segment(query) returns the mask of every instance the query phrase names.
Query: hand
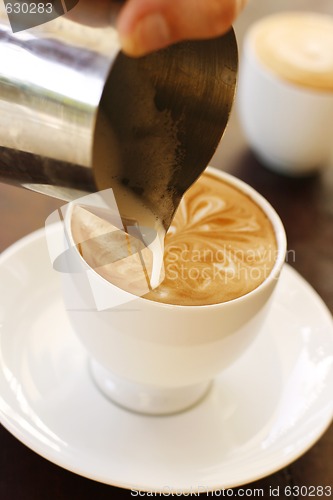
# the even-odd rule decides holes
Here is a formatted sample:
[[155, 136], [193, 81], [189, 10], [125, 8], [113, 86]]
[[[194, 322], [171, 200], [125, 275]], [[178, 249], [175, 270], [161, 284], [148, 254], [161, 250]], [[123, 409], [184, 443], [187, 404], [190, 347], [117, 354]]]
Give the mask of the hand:
[[180, 40], [189, 39], [209, 38], [221, 35], [229, 29], [232, 23], [248, 0], [127, 0], [118, 17], [117, 26], [120, 39], [124, 52], [132, 56], [140, 56], [169, 45]]
[[247, 2], [247, 0], [129, 0], [125, 1], [105, 0], [80, 0], [76, 6], [65, 15], [76, 22], [93, 26], [107, 26], [116, 22], [123, 51], [132, 56], [140, 56], [167, 46], [178, 41], [189, 39], [209, 38], [221, 35], [229, 29], [232, 23]]

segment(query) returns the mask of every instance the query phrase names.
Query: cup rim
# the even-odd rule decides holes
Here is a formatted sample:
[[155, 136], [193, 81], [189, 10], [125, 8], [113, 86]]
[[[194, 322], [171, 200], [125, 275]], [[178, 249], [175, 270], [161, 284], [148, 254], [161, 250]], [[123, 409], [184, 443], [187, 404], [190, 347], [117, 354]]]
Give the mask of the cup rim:
[[261, 194], [248, 184], [235, 176], [211, 166], [207, 166], [204, 172], [220, 179], [243, 192], [262, 209], [270, 221], [273, 227], [277, 245], [276, 258], [274, 265], [269, 274], [260, 285], [244, 295], [235, 298], [228, 301], [211, 304], [192, 305], [172, 304], [147, 299], [141, 296], [135, 295], [118, 287], [107, 280], [89, 266], [78, 250], [74, 242], [71, 231], [69, 221], [70, 220], [73, 206], [77, 204], [75, 200], [69, 204], [64, 223], [65, 225], [65, 230], [76, 253], [83, 265], [94, 275], [97, 280], [102, 280], [103, 284], [110, 285], [117, 289], [131, 298], [131, 302], [138, 301], [145, 304], [145, 307], [184, 310], [188, 311], [192, 310], [213, 309], [221, 307], [230, 307], [230, 305], [242, 302], [252, 296], [256, 295], [271, 284], [275, 280], [277, 280], [284, 263], [287, 247], [286, 233], [282, 222], [276, 211], [273, 207]]

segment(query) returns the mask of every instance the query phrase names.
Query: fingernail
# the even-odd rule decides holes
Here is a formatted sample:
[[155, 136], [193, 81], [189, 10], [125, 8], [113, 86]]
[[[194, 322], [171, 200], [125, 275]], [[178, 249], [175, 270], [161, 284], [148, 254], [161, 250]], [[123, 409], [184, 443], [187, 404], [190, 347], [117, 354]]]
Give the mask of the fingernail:
[[165, 47], [171, 41], [170, 30], [165, 18], [160, 13], [155, 13], [147, 16], [138, 21], [133, 30], [125, 35], [119, 34], [122, 47], [124, 51], [130, 55], [137, 56], [143, 55], [155, 50]]

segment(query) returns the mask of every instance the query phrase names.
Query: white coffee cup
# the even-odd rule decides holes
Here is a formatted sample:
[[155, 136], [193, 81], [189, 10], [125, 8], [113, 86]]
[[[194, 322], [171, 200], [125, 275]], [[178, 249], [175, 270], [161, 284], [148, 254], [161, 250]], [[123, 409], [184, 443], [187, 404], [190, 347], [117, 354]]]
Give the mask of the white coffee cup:
[[[97, 385], [111, 400], [128, 409], [149, 414], [168, 414], [186, 409], [201, 399], [208, 390], [214, 377], [241, 355], [259, 333], [264, 320], [285, 259], [286, 239], [282, 222], [270, 204], [259, 194], [243, 182], [225, 173], [209, 167], [209, 172], [219, 179], [226, 181], [251, 197], [268, 216], [275, 231], [277, 243], [277, 255], [275, 264], [270, 274], [260, 286], [246, 295], [224, 303], [198, 306], [182, 306], [155, 302], [124, 292], [107, 281], [88, 266], [75, 246], [71, 234], [70, 218], [71, 210], [66, 211], [65, 228], [74, 251], [70, 255], [76, 272], [63, 274], [64, 298], [69, 318], [74, 330], [87, 350], [91, 374]], [[95, 292], [104, 296], [109, 308], [99, 311], [94, 302]], [[115, 307], [109, 307], [113, 300]]]
[[333, 149], [333, 17], [313, 13], [295, 12], [283, 12], [258, 20], [246, 33], [240, 67], [238, 94], [238, 109], [241, 123], [250, 146], [266, 166], [276, 171], [295, 176], [309, 174], [329, 164]]

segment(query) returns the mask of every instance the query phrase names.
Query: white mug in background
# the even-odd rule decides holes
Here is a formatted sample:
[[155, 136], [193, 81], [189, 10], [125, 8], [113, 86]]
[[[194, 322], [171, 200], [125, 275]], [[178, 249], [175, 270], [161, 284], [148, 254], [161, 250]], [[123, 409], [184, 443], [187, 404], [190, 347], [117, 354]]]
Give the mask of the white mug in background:
[[246, 34], [240, 68], [238, 95], [238, 110], [241, 123], [250, 146], [266, 166], [278, 172], [294, 176], [310, 174], [329, 164], [333, 153], [333, 18], [327, 15], [305, 12], [283, 12], [262, 19], [256, 22]]

